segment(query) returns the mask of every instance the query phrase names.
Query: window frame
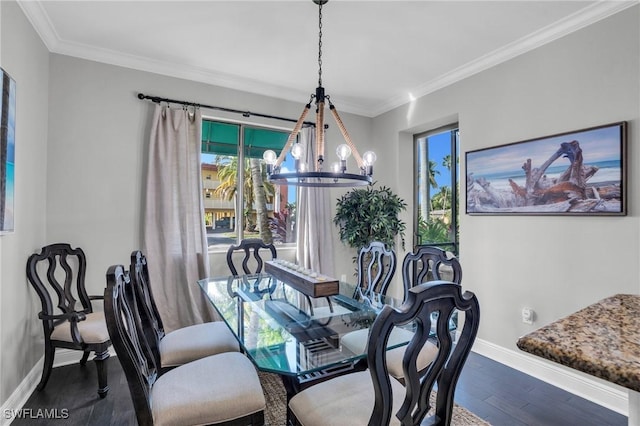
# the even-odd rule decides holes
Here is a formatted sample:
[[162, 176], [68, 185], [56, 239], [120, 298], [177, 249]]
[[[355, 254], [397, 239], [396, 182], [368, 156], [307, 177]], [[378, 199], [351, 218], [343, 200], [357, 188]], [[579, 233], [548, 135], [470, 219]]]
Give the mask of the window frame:
[[[244, 164], [245, 156], [245, 131], [247, 128], [267, 130], [281, 132], [290, 134], [293, 129], [285, 127], [245, 121], [227, 118], [203, 115], [202, 120], [238, 126], [238, 139], [237, 152], [238, 164]], [[244, 198], [245, 194], [244, 185], [240, 182], [244, 182], [245, 174], [244, 167], [238, 167], [237, 184], [236, 189], [235, 206], [234, 208], [236, 212], [242, 212], [244, 207]], [[239, 244], [244, 237], [245, 219], [243, 213], [236, 216], [236, 223], [235, 242], [229, 244]], [[278, 246], [285, 248], [293, 248], [297, 247], [297, 238], [295, 242], [283, 243]], [[222, 250], [226, 251], [229, 247], [225, 246], [224, 248], [208, 245], [209, 251], [218, 251]], [[202, 140], [201, 143], [200, 154], [228, 155], [230, 154], [218, 154], [202, 151]], [[298, 194], [296, 190], [296, 204], [297, 206]], [[274, 213], [276, 207], [274, 199]], [[261, 163], [265, 160], [260, 159]]]

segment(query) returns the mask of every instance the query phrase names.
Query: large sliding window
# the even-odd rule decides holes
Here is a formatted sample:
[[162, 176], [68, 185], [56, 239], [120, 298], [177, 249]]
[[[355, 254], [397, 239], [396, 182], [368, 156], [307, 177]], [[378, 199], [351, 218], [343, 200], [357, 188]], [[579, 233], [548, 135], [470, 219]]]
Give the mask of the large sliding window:
[[415, 153], [415, 162], [414, 225], [415, 232], [414, 239], [414, 246], [422, 246], [426, 245], [437, 246], [452, 252], [457, 255], [459, 242], [458, 223], [459, 159], [458, 155], [459, 143], [459, 132], [457, 123], [423, 133], [414, 135]]
[[[285, 186], [275, 186], [267, 181], [266, 170], [262, 157], [265, 150], [271, 149], [280, 154], [289, 136], [289, 131], [243, 124], [209, 120], [203, 120], [202, 137], [202, 159], [201, 163], [203, 194], [205, 209], [205, 218], [209, 248], [225, 248], [245, 238], [261, 238], [279, 244], [295, 244], [295, 225], [296, 191]], [[288, 158], [283, 164], [283, 168], [287, 167]]]

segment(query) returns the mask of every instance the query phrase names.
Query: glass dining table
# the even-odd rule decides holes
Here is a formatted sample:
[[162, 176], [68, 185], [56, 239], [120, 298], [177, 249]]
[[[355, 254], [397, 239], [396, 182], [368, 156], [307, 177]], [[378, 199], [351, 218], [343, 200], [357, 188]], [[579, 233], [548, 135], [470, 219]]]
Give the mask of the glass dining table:
[[[279, 374], [282, 378], [289, 398], [314, 382], [334, 375], [365, 368], [367, 331], [384, 305], [399, 306], [403, 301], [381, 295], [372, 300], [361, 301], [352, 298], [356, 286], [340, 281], [338, 294], [317, 298], [310, 298], [271, 274], [262, 274], [201, 279], [198, 284], [213, 306], [237, 338], [243, 350], [259, 370]], [[408, 343], [411, 332], [392, 335], [388, 348], [398, 347]], [[346, 335], [363, 335], [362, 345], [347, 345], [342, 343]]]

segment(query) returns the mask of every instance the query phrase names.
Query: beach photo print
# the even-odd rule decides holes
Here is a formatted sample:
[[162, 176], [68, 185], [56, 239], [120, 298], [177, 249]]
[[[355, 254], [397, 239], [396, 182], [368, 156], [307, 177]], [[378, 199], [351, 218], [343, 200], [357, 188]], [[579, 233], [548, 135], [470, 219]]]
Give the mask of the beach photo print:
[[466, 212], [472, 215], [476, 214], [574, 215], [626, 215], [626, 121], [575, 131], [468, 152], [465, 154], [466, 166]]

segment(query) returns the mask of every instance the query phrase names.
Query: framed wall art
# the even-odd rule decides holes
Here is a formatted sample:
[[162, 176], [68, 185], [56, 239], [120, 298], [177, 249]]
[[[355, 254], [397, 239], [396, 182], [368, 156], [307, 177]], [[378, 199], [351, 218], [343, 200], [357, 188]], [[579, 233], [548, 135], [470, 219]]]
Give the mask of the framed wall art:
[[483, 149], [466, 152], [466, 213], [472, 215], [618, 215], [626, 215], [626, 154], [627, 122], [618, 122], [610, 124]]
[[0, 105], [0, 221], [0, 234], [4, 234], [14, 232], [14, 207], [15, 203], [14, 199], [15, 181], [15, 126], [16, 104], [16, 85], [14, 80], [0, 67], [0, 81], [2, 98]]

